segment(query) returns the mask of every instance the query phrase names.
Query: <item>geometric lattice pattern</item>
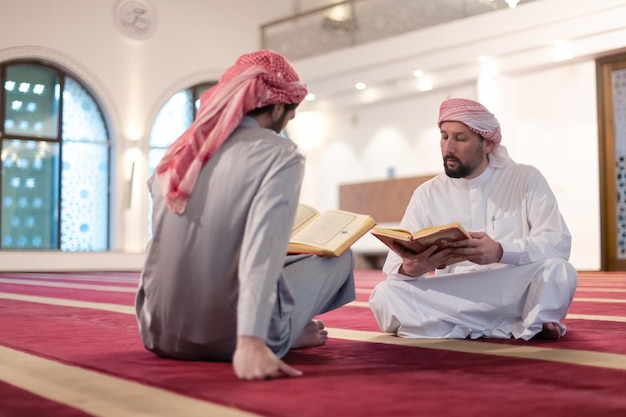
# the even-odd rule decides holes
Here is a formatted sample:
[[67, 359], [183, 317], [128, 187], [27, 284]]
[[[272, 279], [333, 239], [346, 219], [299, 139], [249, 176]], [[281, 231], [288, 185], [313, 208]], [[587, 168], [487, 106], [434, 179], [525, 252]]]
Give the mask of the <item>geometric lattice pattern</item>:
[[[316, 11], [299, 14], [290, 19], [261, 26], [262, 47], [278, 51], [291, 60], [308, 57], [378, 40], [456, 20], [509, 7], [505, 0], [354, 0], [338, 5], [325, 7]], [[521, 5], [535, 0], [522, 0]]]
[[616, 209], [617, 221], [617, 255], [618, 259], [626, 259], [626, 69], [612, 72], [612, 86], [613, 108], [615, 139], [615, 159], [617, 194], [617, 205]]
[[70, 77], [66, 77], [63, 108], [63, 130], [61, 184], [61, 249], [67, 251], [105, 251], [108, 246], [108, 222], [109, 145], [105, 123], [94, 100], [77, 82]]

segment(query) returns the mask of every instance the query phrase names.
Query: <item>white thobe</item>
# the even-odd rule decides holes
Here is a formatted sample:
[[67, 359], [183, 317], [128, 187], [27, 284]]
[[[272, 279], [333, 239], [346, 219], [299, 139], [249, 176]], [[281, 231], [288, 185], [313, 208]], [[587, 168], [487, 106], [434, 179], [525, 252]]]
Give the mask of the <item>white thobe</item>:
[[254, 119], [246, 117], [232, 135], [216, 152], [202, 169], [184, 213], [179, 215], [168, 209], [157, 178], [153, 176], [149, 181], [153, 202], [153, 236], [148, 246], [136, 300], [137, 315], [141, 336], [146, 348], [162, 356], [199, 360], [231, 360], [238, 335], [261, 337], [278, 356], [284, 355], [306, 324], [316, 315], [340, 306], [354, 299], [353, 260], [349, 251], [339, 258], [325, 258], [305, 255], [287, 256], [286, 251], [294, 220], [304, 169], [304, 158], [293, 142], [267, 129], [261, 129]]
[[391, 250], [383, 267], [387, 280], [379, 284], [370, 295], [370, 306], [382, 331], [406, 337], [443, 338], [513, 337], [528, 340], [541, 331], [544, 323], [553, 322], [561, 324], [561, 333], [565, 335], [565, 327], [561, 322], [569, 309], [577, 283], [577, 270], [568, 262], [571, 244], [571, 236], [558, 208], [557, 201], [546, 180], [535, 167], [510, 162], [501, 168], [490, 164], [482, 174], [472, 179], [454, 179], [441, 174], [416, 189], [408, 205], [401, 223], [402, 228], [413, 231], [426, 227], [458, 221], [466, 230], [486, 233], [503, 247], [503, 256], [498, 264], [479, 265], [466, 261], [436, 271], [434, 276], [409, 277], [398, 272], [403, 260]]

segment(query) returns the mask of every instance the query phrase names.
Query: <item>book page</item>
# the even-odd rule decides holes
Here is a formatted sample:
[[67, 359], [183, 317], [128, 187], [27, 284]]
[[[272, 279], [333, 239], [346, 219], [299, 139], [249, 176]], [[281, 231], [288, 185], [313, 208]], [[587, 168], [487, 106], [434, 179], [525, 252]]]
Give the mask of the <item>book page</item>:
[[297, 208], [294, 224], [292, 231], [292, 236], [297, 233], [311, 220], [319, 214], [317, 210], [311, 206], [304, 204], [299, 204]]
[[304, 225], [297, 233], [293, 234], [290, 240], [288, 250], [289, 253], [307, 253], [325, 256], [339, 256], [346, 250], [357, 240], [375, 225], [374, 219], [367, 215], [338, 210], [331, 210], [318, 215]]
[[305, 228], [296, 233], [291, 240], [293, 242], [301, 242], [317, 246], [326, 246], [337, 234], [346, 233], [345, 229], [356, 217], [355, 215], [336, 211], [328, 211], [316, 218]]
[[392, 228], [374, 227], [371, 231], [372, 234], [380, 236], [386, 236], [396, 238], [396, 239], [407, 240], [407, 241], [412, 239], [412, 235], [409, 231], [402, 229], [396, 228]]
[[428, 236], [437, 233], [441, 231], [449, 231], [453, 229], [460, 229], [464, 233], [466, 233], [462, 226], [457, 222], [447, 224], [438, 226], [432, 226], [424, 228], [414, 233], [414, 238], [418, 238], [424, 236]]

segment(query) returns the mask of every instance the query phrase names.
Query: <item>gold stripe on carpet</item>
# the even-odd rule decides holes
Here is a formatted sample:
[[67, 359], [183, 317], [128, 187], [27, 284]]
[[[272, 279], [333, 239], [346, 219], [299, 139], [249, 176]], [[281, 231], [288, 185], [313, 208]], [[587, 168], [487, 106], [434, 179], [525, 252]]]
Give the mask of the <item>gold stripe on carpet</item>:
[[135, 310], [133, 306], [128, 306], [109, 303], [105, 303], [91, 302], [67, 299], [29, 295], [5, 293], [0, 293], [0, 299], [5, 299], [51, 305], [92, 309], [128, 314], [135, 314]]
[[602, 321], [619, 322], [626, 323], [626, 317], [621, 316], [599, 315], [575, 314], [570, 313], [565, 317], [568, 319], [592, 320], [598, 321]]
[[574, 297], [573, 301], [578, 302], [590, 302], [611, 303], [626, 303], [626, 299], [601, 298], [596, 298], [578, 297]]
[[63, 364], [0, 346], [0, 380], [53, 401], [76, 408], [98, 417], [128, 417], [141, 416], [164, 417], [203, 417], [210, 416], [239, 417], [253, 417], [258, 415], [174, 393], [163, 389], [152, 387], [124, 379], [73, 366]]
[[[572, 300], [575, 302], [588, 302], [611, 303], [626, 303], [626, 299], [601, 298], [592, 298], [580, 297], [576, 297]], [[347, 304], [346, 306], [355, 307], [365, 308], [369, 308], [369, 303], [366, 301], [354, 301]]]
[[[581, 287], [577, 287], [577, 291], [582, 292], [626, 292], [626, 289], [622, 288], [598, 288], [593, 286], [585, 287]], [[368, 295], [372, 293], [373, 289], [361, 288], [356, 288], [356, 294], [363, 294]]]
[[452, 351], [458, 352], [482, 354], [498, 356], [540, 360], [621, 370], [626, 370], [626, 355], [567, 349], [562, 349], [489, 343], [490, 342], [444, 339], [410, 339], [374, 332], [329, 328], [329, 337], [363, 342], [378, 343]]
[[92, 290], [99, 291], [120, 292], [135, 293], [138, 287], [105, 285], [91, 284], [71, 283], [50, 281], [28, 280], [9, 278], [0, 278], [0, 283], [16, 285], [36, 286], [47, 287], [71, 289]]

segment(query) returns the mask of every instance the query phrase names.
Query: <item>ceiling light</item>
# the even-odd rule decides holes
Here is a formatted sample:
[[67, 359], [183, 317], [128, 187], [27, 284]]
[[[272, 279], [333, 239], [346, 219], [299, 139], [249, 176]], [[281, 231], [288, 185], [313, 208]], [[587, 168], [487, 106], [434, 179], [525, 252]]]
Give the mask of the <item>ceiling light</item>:
[[419, 78], [423, 76], [424, 74], [425, 73], [421, 70], [418, 69], [413, 71], [413, 76], [417, 78]]
[[567, 42], [560, 40], [555, 40], [554, 43], [554, 56], [553, 58], [554, 62], [558, 62], [568, 60], [574, 57], [570, 46]]
[[433, 89], [433, 85], [432, 80], [428, 77], [421, 79], [418, 85], [418, 90], [422, 92], [429, 91]]
[[326, 17], [330, 20], [337, 22], [342, 22], [348, 20], [352, 18], [352, 14], [351, 7], [347, 5], [340, 5], [333, 7], [330, 11], [329, 15]]
[[308, 93], [305, 98], [306, 101], [311, 101], [315, 100], [315, 94], [311, 93]]
[[358, 82], [355, 84], [355, 88], [358, 90], [364, 90], [366, 88], [366, 84], [362, 82]]
[[515, 8], [519, 2], [519, 0], [505, 0], [509, 7], [510, 8]]

